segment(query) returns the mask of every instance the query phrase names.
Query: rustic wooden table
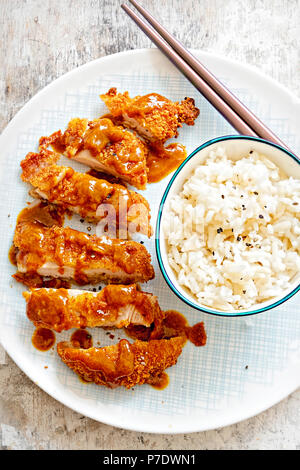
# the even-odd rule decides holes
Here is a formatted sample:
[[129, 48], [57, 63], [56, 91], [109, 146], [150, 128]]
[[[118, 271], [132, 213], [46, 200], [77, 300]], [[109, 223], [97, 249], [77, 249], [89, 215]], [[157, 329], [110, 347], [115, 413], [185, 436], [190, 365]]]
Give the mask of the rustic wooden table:
[[[155, 435], [131, 432], [110, 427], [79, 415], [65, 407], [50, 397], [29, 380], [0, 348], [0, 443], [3, 449], [226, 449], [300, 449], [300, 389], [278, 405], [252, 419], [220, 430], [184, 435]], [[121, 0], [0, 0], [1, 45], [0, 54], [0, 94], [1, 98], [0, 119], [0, 129], [4, 128], [17, 111], [40, 89], [66, 72], [93, 59], [119, 51], [151, 46], [150, 42], [126, 16], [120, 7]], [[143, 4], [162, 20], [163, 24], [189, 47], [210, 51], [253, 65], [273, 77], [299, 96], [300, 92], [299, 30], [300, 0], [163, 0], [143, 0]]]

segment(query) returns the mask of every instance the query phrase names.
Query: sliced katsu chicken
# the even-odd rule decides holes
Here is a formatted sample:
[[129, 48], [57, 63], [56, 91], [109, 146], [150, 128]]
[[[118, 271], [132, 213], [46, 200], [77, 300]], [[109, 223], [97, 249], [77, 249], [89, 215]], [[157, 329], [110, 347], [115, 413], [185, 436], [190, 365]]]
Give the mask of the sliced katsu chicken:
[[69, 122], [68, 127], [63, 134], [59, 131], [48, 137], [42, 137], [40, 140], [40, 147], [47, 147], [51, 145], [58, 151], [68, 157], [86, 165], [98, 171], [106, 172], [120, 178], [139, 189], [146, 189], [147, 175], [146, 159], [148, 152], [147, 147], [143, 141], [133, 133], [125, 129], [121, 126], [116, 126], [109, 118], [102, 118], [89, 122], [85, 119], [75, 118]]
[[23, 293], [27, 303], [27, 315], [30, 321], [32, 321], [36, 327], [45, 327], [59, 332], [73, 328], [100, 327], [105, 327], [122, 328], [131, 325], [141, 325], [145, 327], [149, 327], [162, 321], [164, 316], [159, 306], [156, 296], [138, 290], [136, 284], [127, 286], [121, 285], [110, 285], [106, 287], [100, 292], [96, 293], [73, 289], [50, 289], [44, 288], [27, 291]]
[[142, 137], [151, 142], [158, 141], [165, 142], [167, 139], [178, 136], [178, 128], [184, 123], [188, 125], [194, 125], [195, 120], [199, 114], [199, 110], [195, 106], [193, 98], [185, 98], [181, 103], [172, 101], [156, 93], [148, 94], [144, 96], [138, 96], [130, 98], [128, 92], [118, 94], [116, 88], [111, 88], [107, 93], [100, 96], [108, 108], [113, 117], [116, 118], [126, 126], [137, 131]]
[[150, 224], [150, 211], [149, 204], [143, 196], [118, 184], [112, 184], [105, 180], [95, 178], [87, 174], [76, 172], [71, 168], [57, 165], [56, 162], [61, 156], [42, 147], [39, 153], [29, 153], [21, 163], [23, 172], [21, 176], [23, 181], [30, 183], [34, 189], [29, 193], [34, 197], [59, 205], [93, 222], [98, 222], [103, 219], [107, 220], [109, 214], [109, 223], [116, 228], [127, 229], [132, 232], [137, 231], [151, 237], [152, 230]]
[[13, 242], [16, 249], [16, 261], [19, 272], [35, 274], [70, 280], [74, 280], [81, 285], [89, 283], [106, 282], [128, 284], [138, 282], [146, 282], [154, 277], [154, 272], [151, 262], [151, 258], [145, 247], [138, 242], [101, 237], [91, 236], [68, 227], [64, 228], [56, 226], [46, 227], [37, 222], [23, 222], [17, 224]]
[[85, 382], [93, 382], [98, 385], [102, 385], [112, 388], [119, 386], [124, 386], [127, 388], [153, 381], [154, 378], [159, 376], [167, 368], [175, 365], [185, 343], [186, 339], [182, 337], [176, 337], [168, 340], [152, 340], [148, 342], [138, 341], [131, 343], [124, 339], [117, 344], [101, 348], [77, 349], [67, 342], [60, 342], [57, 346], [57, 351], [63, 362], [82, 378]]

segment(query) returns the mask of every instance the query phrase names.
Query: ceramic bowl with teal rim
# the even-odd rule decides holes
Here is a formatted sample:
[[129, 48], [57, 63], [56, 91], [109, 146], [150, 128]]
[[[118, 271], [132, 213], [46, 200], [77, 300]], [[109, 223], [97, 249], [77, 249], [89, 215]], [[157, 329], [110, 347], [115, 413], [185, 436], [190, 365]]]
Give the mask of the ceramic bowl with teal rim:
[[289, 281], [289, 287], [283, 292], [267, 301], [254, 304], [248, 309], [232, 309], [227, 311], [221, 310], [199, 303], [197, 299], [188, 289], [181, 286], [178, 281], [176, 273], [171, 267], [168, 260], [167, 243], [163, 230], [164, 221], [164, 217], [167, 217], [166, 210], [173, 196], [180, 193], [184, 184], [192, 174], [197, 167], [204, 163], [210, 152], [220, 146], [224, 148], [228, 157], [233, 160], [237, 160], [248, 155], [251, 151], [255, 151], [266, 156], [270, 160], [278, 167], [289, 177], [296, 179], [300, 179], [300, 161], [297, 156], [285, 149], [277, 145], [259, 138], [236, 135], [220, 137], [209, 141], [200, 146], [192, 152], [176, 171], [170, 181], [163, 195], [158, 214], [156, 229], [156, 238], [155, 240], [157, 256], [160, 269], [165, 280], [172, 291], [184, 302], [190, 306], [202, 312], [219, 316], [244, 316], [258, 314], [276, 307], [289, 299], [299, 291], [300, 287], [300, 271]]

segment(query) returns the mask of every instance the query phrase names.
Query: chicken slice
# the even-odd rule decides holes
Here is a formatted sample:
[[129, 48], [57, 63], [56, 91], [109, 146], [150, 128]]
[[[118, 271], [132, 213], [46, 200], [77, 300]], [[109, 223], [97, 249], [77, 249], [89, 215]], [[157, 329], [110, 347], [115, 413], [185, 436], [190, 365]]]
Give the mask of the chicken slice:
[[22, 273], [36, 273], [42, 276], [48, 276], [70, 280], [74, 279], [78, 284], [96, 283], [101, 281], [126, 284], [138, 282], [146, 282], [154, 277], [154, 272], [151, 262], [151, 258], [145, 247], [138, 242], [92, 236], [67, 227], [63, 228], [58, 226], [46, 227], [36, 222], [22, 222], [17, 225], [14, 237], [14, 245], [17, 250], [16, 259], [18, 271]]
[[47, 147], [51, 144], [54, 149], [68, 157], [86, 165], [98, 171], [106, 172], [120, 178], [139, 189], [145, 189], [147, 181], [147, 173], [146, 158], [148, 154], [148, 149], [144, 142], [133, 133], [125, 129], [121, 126], [116, 126], [109, 118], [102, 118], [89, 122], [85, 119], [74, 118], [70, 121], [66, 130], [63, 134], [59, 131], [48, 137], [42, 137], [40, 140], [40, 147]]
[[112, 88], [105, 94], [99, 96], [104, 102], [113, 116], [121, 121], [124, 126], [135, 130], [148, 141], [158, 141], [165, 142], [167, 139], [178, 136], [178, 127], [182, 127], [182, 124], [193, 125], [195, 120], [199, 114], [199, 110], [195, 106], [193, 98], [185, 98], [181, 103], [172, 101], [156, 93], [151, 93], [144, 96], [138, 96], [130, 98], [128, 92], [118, 94], [116, 88]]
[[46, 289], [48, 288], [34, 289], [23, 293], [27, 303], [27, 317], [33, 322], [36, 327], [45, 327], [59, 332], [73, 328], [100, 327], [107, 327], [122, 328], [131, 325], [141, 325], [145, 327], [149, 327], [162, 321], [164, 315], [159, 306], [156, 296], [138, 290], [136, 284], [127, 286], [121, 285], [111, 285], [107, 286], [100, 292], [96, 293], [74, 289]]
[[85, 382], [93, 382], [98, 385], [102, 385], [112, 388], [119, 386], [130, 388], [136, 385], [141, 385], [148, 382], [153, 382], [154, 378], [159, 376], [165, 369], [176, 364], [178, 358], [187, 339], [179, 336], [168, 340], [152, 340], [148, 342], [140, 341], [139, 340], [132, 343], [124, 339], [117, 344], [101, 348], [77, 349], [67, 342], [60, 342], [57, 346], [57, 351], [63, 362], [82, 378]]
[[93, 222], [98, 222], [103, 219], [109, 224], [110, 232], [119, 228], [127, 232], [127, 228], [131, 232], [137, 231], [151, 237], [152, 230], [150, 224], [150, 206], [143, 196], [121, 185], [109, 183], [105, 180], [95, 178], [87, 174], [76, 172], [71, 168], [57, 165], [56, 162], [61, 156], [42, 147], [39, 153], [29, 153], [21, 163], [23, 172], [21, 176], [22, 180], [31, 184], [35, 189], [29, 193], [34, 197], [47, 200], [52, 203], [59, 205]]

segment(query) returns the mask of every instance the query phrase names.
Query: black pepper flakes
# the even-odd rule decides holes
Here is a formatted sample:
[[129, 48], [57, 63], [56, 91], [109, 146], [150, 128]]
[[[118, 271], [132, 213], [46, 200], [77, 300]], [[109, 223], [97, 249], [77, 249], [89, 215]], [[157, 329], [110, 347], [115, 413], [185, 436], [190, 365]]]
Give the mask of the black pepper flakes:
[[254, 194], [257, 195], [258, 195], [258, 192], [254, 191]]
[[264, 219], [264, 217], [261, 213], [259, 216], [260, 219]]
[[224, 199], [226, 197], [223, 195], [221, 195], [222, 199]]
[[223, 229], [221, 227], [217, 229], [217, 233], [219, 233], [223, 232]]
[[91, 227], [89, 225], [87, 228], [88, 231], [91, 231]]
[[241, 241], [241, 237], [239, 235], [237, 238], [237, 241]]

